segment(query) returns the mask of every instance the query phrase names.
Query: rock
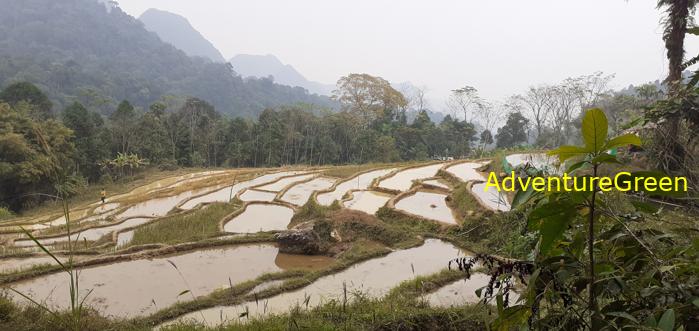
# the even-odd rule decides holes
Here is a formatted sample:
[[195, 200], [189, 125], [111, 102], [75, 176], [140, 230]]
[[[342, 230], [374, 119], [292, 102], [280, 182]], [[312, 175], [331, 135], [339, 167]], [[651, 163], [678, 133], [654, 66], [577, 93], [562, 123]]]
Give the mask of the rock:
[[331, 226], [327, 222], [317, 221], [311, 221], [300, 224], [289, 230], [279, 233], [275, 235], [281, 253], [313, 255], [317, 255], [326, 253], [333, 238], [331, 234], [332, 230]]

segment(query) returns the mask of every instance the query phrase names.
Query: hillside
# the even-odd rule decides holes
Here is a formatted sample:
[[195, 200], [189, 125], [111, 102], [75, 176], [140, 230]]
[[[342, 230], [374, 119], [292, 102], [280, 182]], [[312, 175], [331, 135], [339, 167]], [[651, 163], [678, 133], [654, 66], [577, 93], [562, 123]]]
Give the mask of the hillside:
[[143, 22], [146, 29], [157, 34], [162, 40], [185, 52], [188, 56], [198, 56], [207, 58], [214, 62], [222, 63], [226, 61], [221, 54], [210, 41], [207, 40], [200, 32], [193, 28], [186, 18], [176, 14], [152, 8], [146, 11], [139, 17], [139, 21]]
[[37, 84], [54, 101], [54, 111], [59, 110], [76, 99], [89, 106], [98, 107], [104, 114], [113, 111], [120, 100], [127, 99], [137, 106], [145, 108], [151, 103], [166, 95], [194, 96], [208, 101], [220, 111], [230, 115], [255, 116], [268, 107], [300, 102], [326, 106], [332, 105], [329, 99], [308, 95], [304, 89], [278, 85], [267, 79], [244, 79], [233, 72], [228, 65], [190, 57], [145, 29], [142, 23], [117, 8], [111, 10], [94, 0], [30, 0], [22, 1], [0, 0], [3, 9], [0, 13], [0, 79], [0, 88], [18, 81], [27, 81]]
[[330, 95], [335, 86], [331, 84], [325, 84], [308, 80], [292, 66], [287, 64], [283, 64], [276, 56], [270, 54], [266, 55], [260, 55], [240, 54], [235, 56], [229, 61], [235, 71], [245, 77], [255, 77], [260, 78], [272, 76], [275, 82], [285, 85], [302, 87], [306, 89], [311, 93], [315, 93], [321, 95]]

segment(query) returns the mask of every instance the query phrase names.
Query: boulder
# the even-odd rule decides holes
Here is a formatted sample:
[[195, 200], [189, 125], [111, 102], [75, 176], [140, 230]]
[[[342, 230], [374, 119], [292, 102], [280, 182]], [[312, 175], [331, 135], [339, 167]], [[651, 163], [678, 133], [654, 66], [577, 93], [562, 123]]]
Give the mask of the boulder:
[[291, 229], [279, 233], [275, 235], [281, 253], [312, 255], [316, 255], [325, 254], [331, 245], [331, 242], [335, 240], [332, 235], [332, 228], [329, 223], [321, 221], [310, 221], [298, 225]]

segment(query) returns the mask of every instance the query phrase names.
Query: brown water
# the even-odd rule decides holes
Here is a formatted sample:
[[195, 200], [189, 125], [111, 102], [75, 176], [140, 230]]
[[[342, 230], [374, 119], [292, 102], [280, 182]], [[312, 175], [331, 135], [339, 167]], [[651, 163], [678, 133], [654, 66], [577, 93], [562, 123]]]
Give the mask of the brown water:
[[422, 182], [425, 184], [426, 184], [441, 188], [448, 189], [450, 188], [449, 185], [444, 182], [444, 181], [436, 179], [432, 179], [430, 180], [426, 180]]
[[245, 210], [224, 225], [224, 231], [231, 233], [254, 233], [264, 231], [279, 231], [287, 229], [288, 226], [294, 213], [293, 209], [285, 206], [266, 204], [253, 204], [246, 205]]
[[414, 194], [401, 199], [395, 205], [396, 209], [405, 211], [429, 219], [451, 224], [458, 224], [455, 215], [446, 203], [446, 194], [419, 191]]
[[117, 216], [117, 219], [123, 219], [135, 216], [140, 216], [161, 217], [165, 215], [176, 206], [191, 197], [217, 188], [215, 187], [209, 187], [205, 188], [201, 188], [196, 190], [186, 191], [176, 195], [160, 198], [147, 200], [134, 205], [130, 207], [122, 213]]
[[319, 177], [308, 182], [296, 184], [289, 189], [285, 193], [280, 199], [295, 205], [300, 206], [304, 205], [309, 199], [313, 192], [328, 189], [334, 184], [335, 180], [323, 177]]
[[277, 194], [273, 192], [259, 191], [254, 189], [248, 189], [239, 196], [239, 200], [246, 202], [256, 201], [261, 202], [270, 202], [274, 200]]
[[193, 312], [184, 315], [173, 321], [168, 322], [160, 326], [183, 321], [195, 321], [212, 326], [220, 325], [222, 316], [224, 321], [245, 321], [237, 317], [247, 308], [251, 319], [266, 314], [277, 314], [286, 312], [291, 308], [297, 305], [303, 306], [304, 299], [309, 297], [308, 307], [314, 307], [333, 299], [343, 301], [343, 285], [347, 290], [349, 299], [356, 293], [361, 293], [374, 298], [384, 296], [392, 288], [404, 281], [415, 277], [433, 274], [447, 267], [448, 261], [453, 258], [464, 255], [464, 253], [450, 244], [439, 240], [429, 239], [422, 246], [393, 252], [388, 255], [356, 264], [338, 273], [322, 277], [309, 285], [296, 291], [288, 292], [266, 299], [260, 300], [258, 306], [255, 301], [233, 306], [220, 306]]
[[434, 177], [443, 165], [442, 163], [415, 168], [413, 168], [401, 171], [390, 177], [383, 180], [379, 183], [379, 187], [400, 191], [407, 191], [412, 185], [415, 180], [426, 178]]
[[479, 173], [476, 169], [482, 167], [489, 162], [480, 163], [472, 162], [466, 162], [464, 163], [460, 163], [446, 168], [446, 171], [450, 173], [458, 178], [463, 182], [474, 181], [485, 181], [486, 179], [483, 175]]
[[510, 206], [507, 196], [497, 191], [496, 187], [489, 187], [486, 192], [486, 183], [477, 183], [472, 185], [472, 193], [476, 196], [483, 206], [489, 209], [494, 210], [505, 211], [509, 211], [511, 207]]
[[487, 285], [491, 276], [480, 273], [475, 273], [471, 275], [470, 280], [462, 279], [442, 287], [436, 291], [425, 295], [424, 299], [433, 307], [453, 307], [460, 306], [465, 304], [478, 302], [480, 299], [475, 292], [478, 289]]
[[[221, 248], [201, 250], [180, 255], [143, 260], [135, 260], [82, 269], [80, 273], [81, 295], [85, 295], [89, 290], [93, 290], [86, 303], [106, 314], [123, 317], [149, 314], [173, 304], [180, 300], [192, 300], [189, 294], [178, 296], [182, 291], [189, 289], [194, 296], [208, 295], [215, 289], [253, 279], [267, 272], [275, 272], [283, 269], [277, 263], [278, 248], [269, 244], [252, 244]], [[10, 285], [14, 288], [41, 301], [45, 299], [50, 306], [67, 309], [69, 304], [68, 298], [68, 277], [63, 273], [49, 275]], [[27, 302], [15, 294], [14, 299], [21, 302]], [[177, 265], [176, 270], [168, 261]], [[288, 266], [285, 260], [281, 265]], [[294, 257], [300, 259], [304, 257]]]
[[[120, 230], [141, 225], [150, 222], [152, 218], [132, 218], [121, 223], [110, 226], [101, 227], [88, 229], [71, 235], [70, 237], [72, 241], [78, 240], [81, 241], [85, 240], [90, 241], [96, 241], [104, 236]], [[51, 245], [57, 243], [68, 241], [68, 235], [64, 236], [42, 239], [37, 240], [43, 245]], [[14, 241], [14, 245], [20, 247], [31, 247], [36, 245], [36, 243], [29, 239], [23, 239]]]
[[373, 215], [391, 199], [394, 196], [392, 195], [380, 192], [370, 191], [356, 191], [352, 193], [352, 199], [343, 203], [346, 208], [361, 211]]
[[301, 181], [306, 180], [316, 175], [314, 174], [307, 174], [305, 175], [295, 176], [281, 179], [276, 182], [259, 187], [256, 187], [256, 189], [268, 191], [279, 192], [286, 188], [286, 187]]
[[331, 205], [336, 200], [340, 201], [346, 193], [351, 190], [367, 190], [373, 181], [375, 179], [388, 174], [397, 168], [391, 168], [389, 169], [382, 169], [368, 172], [354, 177], [337, 185], [333, 191], [317, 195], [317, 200], [319, 204], [327, 206]]
[[[300, 171], [285, 171], [263, 175], [250, 180], [241, 182], [231, 186], [228, 186], [214, 192], [195, 198], [193, 198], [184, 203], [180, 208], [186, 210], [192, 209], [197, 205], [201, 203], [224, 202], [228, 202], [231, 198], [236, 196], [239, 192], [250, 187], [267, 183], [274, 181], [282, 177], [304, 173]], [[268, 200], [260, 200], [264, 202]]]

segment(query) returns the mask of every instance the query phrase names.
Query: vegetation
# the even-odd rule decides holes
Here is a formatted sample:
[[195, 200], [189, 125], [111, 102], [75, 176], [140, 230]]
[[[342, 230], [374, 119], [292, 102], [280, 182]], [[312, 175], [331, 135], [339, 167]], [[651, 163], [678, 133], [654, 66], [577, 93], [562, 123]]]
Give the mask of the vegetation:
[[300, 103], [313, 104], [315, 108], [335, 107], [329, 98], [312, 95], [302, 88], [278, 85], [268, 78], [254, 79], [240, 77], [226, 63], [214, 63], [202, 58], [190, 57], [145, 29], [141, 23], [117, 7], [107, 10], [104, 3], [90, 0], [68, 0], [59, 2], [47, 0], [30, 0], [4, 3], [0, 15], [0, 30], [4, 31], [0, 39], [4, 51], [0, 57], [0, 88], [16, 82], [28, 81], [39, 86], [59, 110], [77, 101], [102, 115], [111, 115], [121, 100], [129, 100], [136, 106], [144, 109], [164, 97], [170, 100], [175, 96], [191, 96], [207, 100], [223, 113], [252, 118], [268, 107]]
[[[655, 217], [660, 212], [656, 206], [641, 201], [635, 196], [599, 194], [600, 188], [596, 185], [587, 191], [569, 192], [564, 191], [536, 192], [532, 189], [520, 190], [514, 198], [513, 205], [526, 205], [527, 231], [536, 238], [537, 244], [530, 253], [532, 261], [503, 259], [487, 254], [457, 260], [459, 268], [468, 274], [475, 262], [480, 261], [490, 268], [492, 280], [483, 297], [497, 297], [499, 315], [492, 327], [503, 330], [526, 323], [533, 328], [563, 327], [569, 329], [657, 328], [668, 330], [693, 325], [699, 309], [695, 302], [699, 288], [696, 277], [698, 264], [696, 250], [699, 240], [696, 236], [676, 236], [678, 229], [668, 230], [657, 226]], [[607, 118], [601, 110], [593, 109], [586, 113], [582, 123], [584, 146], [563, 146], [550, 153], [559, 157], [561, 161], [573, 160], [566, 172], [579, 176], [598, 176], [604, 166], [618, 172], [619, 159], [608, 152], [622, 146], [642, 144], [637, 136], [630, 134], [609, 138]], [[527, 284], [526, 294], [514, 306], [507, 303], [507, 296], [516, 278]], [[648, 176], [647, 172], [631, 173], [631, 177]], [[626, 198], [631, 200], [626, 208], [620, 208]], [[692, 226], [686, 223], [683, 232], [691, 231]], [[656, 192], [645, 192], [651, 195], [660, 194]]]
[[200, 208], [189, 213], [167, 216], [151, 224], [137, 228], [134, 232], [133, 239], [129, 242], [129, 246], [156, 243], [172, 244], [197, 241], [211, 237], [221, 233], [219, 227], [220, 221], [227, 215], [241, 208], [242, 203], [236, 201], [231, 203], [217, 203], [209, 205], [204, 208]]

